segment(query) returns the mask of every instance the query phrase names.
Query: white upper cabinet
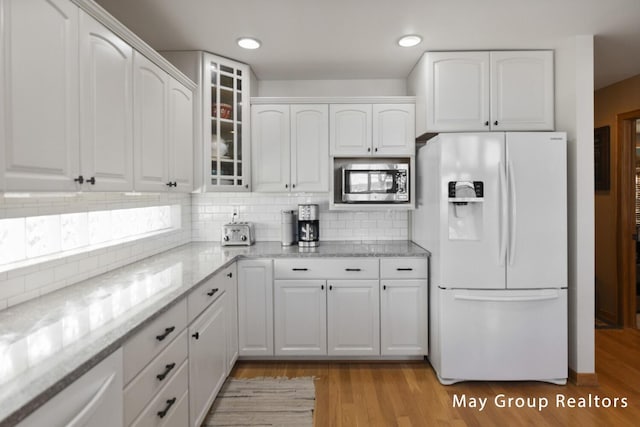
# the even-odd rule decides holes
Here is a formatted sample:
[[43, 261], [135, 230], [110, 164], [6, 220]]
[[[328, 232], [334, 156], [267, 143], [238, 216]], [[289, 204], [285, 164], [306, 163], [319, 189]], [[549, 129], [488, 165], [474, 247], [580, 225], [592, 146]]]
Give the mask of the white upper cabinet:
[[415, 151], [415, 109], [413, 104], [331, 104], [330, 109], [330, 155], [335, 156], [380, 156], [413, 155]]
[[72, 3], [66, 0], [5, 0], [0, 3], [0, 26], [2, 46], [0, 52], [0, 125], [2, 148], [0, 155], [0, 168], [4, 169], [4, 191], [75, 191], [78, 187], [74, 179], [79, 175], [79, 138], [78, 33], [79, 9]]
[[269, 192], [288, 191], [290, 182], [290, 113], [288, 105], [259, 105], [252, 107], [251, 114], [252, 131], [253, 183], [253, 190], [257, 192]]
[[520, 52], [506, 51], [504, 52], [490, 52], [490, 58], [491, 80], [490, 84], [491, 94], [491, 130], [515, 131], [526, 130], [554, 130], [554, 96], [553, 51], [524, 51]]
[[427, 132], [550, 130], [554, 129], [554, 100], [553, 51], [503, 51], [499, 52], [426, 52], [408, 77], [408, 91], [416, 96], [416, 133], [420, 135]]
[[171, 79], [169, 87], [169, 133], [168, 137], [169, 145], [169, 176], [176, 184], [177, 189], [188, 192], [193, 189], [193, 153], [194, 135], [193, 92], [175, 80]]
[[134, 153], [135, 189], [141, 191], [164, 191], [175, 189], [188, 192], [192, 190], [193, 176], [189, 170], [193, 162], [193, 116], [192, 91], [173, 79], [163, 70], [145, 57], [135, 52], [134, 57]]
[[287, 192], [328, 192], [328, 104], [302, 104], [298, 105], [276, 104], [274, 105], [252, 105], [252, 156], [255, 160], [253, 164], [253, 190], [259, 192]]
[[80, 16], [80, 57], [81, 75], [80, 86], [81, 148], [81, 164], [80, 173], [87, 184], [82, 188], [96, 191], [133, 191], [133, 108], [132, 104], [133, 48], [83, 11]]
[[374, 155], [405, 155], [409, 156], [415, 154], [415, 106], [411, 104], [373, 104], [373, 147]]
[[372, 154], [372, 106], [369, 104], [335, 104], [330, 106], [330, 145], [331, 155], [358, 156], [367, 156]]

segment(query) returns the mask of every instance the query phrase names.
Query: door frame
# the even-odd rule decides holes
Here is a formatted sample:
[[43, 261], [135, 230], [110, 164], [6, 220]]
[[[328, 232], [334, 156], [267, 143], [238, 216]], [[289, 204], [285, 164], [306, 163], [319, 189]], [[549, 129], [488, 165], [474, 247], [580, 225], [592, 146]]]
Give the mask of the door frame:
[[635, 170], [636, 154], [635, 139], [631, 140], [632, 130], [635, 135], [635, 121], [640, 118], [640, 110], [636, 110], [617, 115], [617, 139], [619, 150], [618, 197], [618, 230], [617, 234], [618, 260], [618, 276], [620, 280], [618, 284], [618, 307], [623, 326], [636, 328], [636, 278], [635, 247], [636, 241], [630, 237], [636, 233], [635, 216]]

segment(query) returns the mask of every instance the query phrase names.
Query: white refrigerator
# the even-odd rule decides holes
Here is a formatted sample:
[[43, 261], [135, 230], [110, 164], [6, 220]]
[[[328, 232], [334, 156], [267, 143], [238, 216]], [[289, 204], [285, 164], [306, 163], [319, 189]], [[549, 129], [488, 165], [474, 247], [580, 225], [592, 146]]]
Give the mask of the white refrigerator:
[[478, 133], [440, 134], [426, 143], [417, 153], [417, 208], [411, 215], [411, 239], [432, 253], [430, 282], [429, 359], [442, 384], [468, 380], [536, 380], [565, 384], [567, 377], [567, 234], [566, 134], [561, 132], [514, 132], [510, 133]]

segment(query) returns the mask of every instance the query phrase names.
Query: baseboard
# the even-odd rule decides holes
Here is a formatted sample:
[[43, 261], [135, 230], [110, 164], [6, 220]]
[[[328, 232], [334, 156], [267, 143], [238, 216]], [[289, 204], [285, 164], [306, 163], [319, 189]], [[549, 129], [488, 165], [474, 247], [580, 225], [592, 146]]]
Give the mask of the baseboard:
[[596, 373], [578, 373], [571, 369], [569, 369], [569, 380], [574, 384], [578, 386], [598, 386], [598, 381]]

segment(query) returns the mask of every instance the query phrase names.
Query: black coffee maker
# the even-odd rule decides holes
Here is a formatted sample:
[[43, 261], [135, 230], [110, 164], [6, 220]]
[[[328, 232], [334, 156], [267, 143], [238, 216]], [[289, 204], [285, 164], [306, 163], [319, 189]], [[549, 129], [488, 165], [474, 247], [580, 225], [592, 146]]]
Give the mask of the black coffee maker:
[[319, 245], [319, 206], [316, 204], [302, 204], [298, 206], [298, 247], [315, 247]]

